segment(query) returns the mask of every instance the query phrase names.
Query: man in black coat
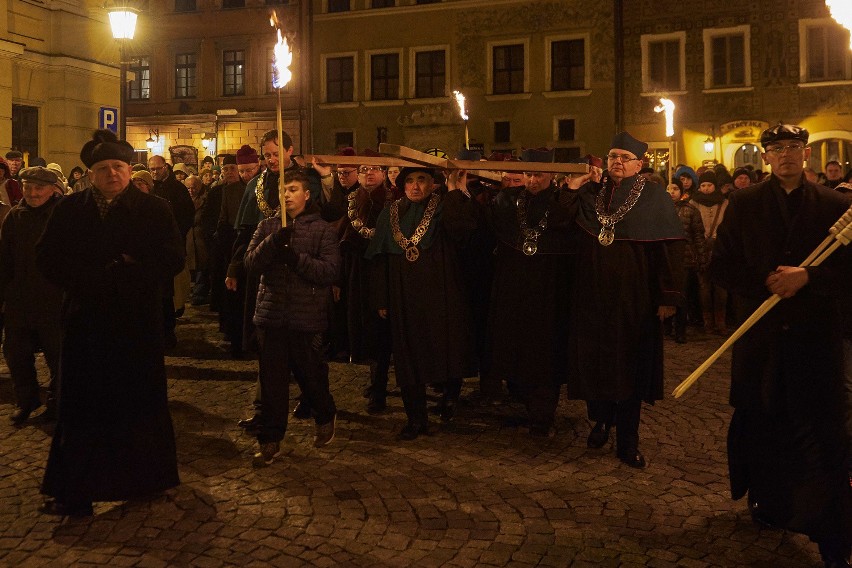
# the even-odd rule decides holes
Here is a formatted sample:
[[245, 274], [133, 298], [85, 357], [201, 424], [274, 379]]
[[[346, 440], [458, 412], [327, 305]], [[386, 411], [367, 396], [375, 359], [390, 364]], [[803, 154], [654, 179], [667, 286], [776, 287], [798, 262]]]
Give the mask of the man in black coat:
[[773, 169], [770, 179], [732, 194], [727, 213], [718, 230], [710, 267], [710, 276], [734, 295], [737, 319], [742, 321], [773, 293], [783, 299], [733, 346], [730, 401], [734, 409], [728, 437], [729, 466], [732, 498], [738, 499], [748, 493], [749, 505], [757, 520], [805, 534], [818, 543], [826, 566], [848, 566], [852, 537], [850, 517], [850, 485], [845, 463], [847, 444], [844, 427], [845, 404], [840, 300], [849, 296], [848, 284], [852, 278], [852, 252], [844, 246], [816, 268], [798, 266], [826, 236], [830, 227], [849, 207], [848, 197], [805, 180], [803, 173], [804, 161], [809, 158], [808, 131], [797, 126], [780, 124], [762, 133], [763, 161]]
[[161, 305], [164, 286], [183, 268], [185, 246], [167, 202], [142, 192], [130, 183], [133, 148], [109, 131], [99, 129], [81, 151], [81, 160], [89, 168], [94, 187], [67, 197], [56, 204], [37, 248], [37, 267], [48, 280], [63, 290], [61, 372], [58, 396], [58, 418], [41, 491], [54, 499], [45, 504], [44, 511], [52, 514], [84, 516], [92, 514], [92, 502], [125, 500], [154, 494], [179, 484], [173, 427], [168, 409]]
[[13, 379], [17, 409], [10, 419], [14, 425], [22, 425], [41, 404], [34, 354], [41, 347], [50, 372], [50, 381], [47, 388], [47, 409], [40, 417], [45, 420], [55, 419], [55, 399], [61, 337], [60, 318], [62, 291], [36, 270], [36, 244], [44, 229], [55, 205], [61, 198], [55, 191], [62, 185], [56, 173], [42, 166], [23, 169], [20, 174], [23, 185], [24, 199], [7, 214], [0, 231], [0, 291], [5, 319], [5, 337], [3, 352]]

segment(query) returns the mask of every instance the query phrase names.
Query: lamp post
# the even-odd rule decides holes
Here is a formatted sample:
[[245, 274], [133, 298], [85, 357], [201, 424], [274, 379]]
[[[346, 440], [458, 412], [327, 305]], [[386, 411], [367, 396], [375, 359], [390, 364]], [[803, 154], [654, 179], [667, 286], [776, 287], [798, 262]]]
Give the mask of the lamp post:
[[126, 87], [127, 74], [126, 43], [134, 37], [138, 14], [136, 9], [125, 6], [118, 5], [108, 9], [111, 30], [113, 38], [119, 42], [120, 72], [120, 98], [119, 121], [119, 139], [126, 140], [126, 102], [127, 96]]

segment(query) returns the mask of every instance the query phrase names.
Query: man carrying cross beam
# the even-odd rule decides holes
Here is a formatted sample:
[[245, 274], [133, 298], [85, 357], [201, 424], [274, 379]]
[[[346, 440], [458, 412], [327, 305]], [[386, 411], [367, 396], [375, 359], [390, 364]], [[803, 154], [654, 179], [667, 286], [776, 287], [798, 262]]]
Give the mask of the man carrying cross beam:
[[728, 437], [729, 467], [732, 497], [737, 500], [748, 493], [749, 506], [756, 520], [806, 534], [817, 543], [826, 566], [848, 566], [852, 534], [850, 516], [850, 486], [845, 463], [847, 444], [844, 427], [845, 400], [840, 300], [849, 298], [852, 275], [852, 252], [844, 246], [819, 266], [798, 266], [823, 239], [831, 226], [849, 207], [848, 197], [805, 180], [804, 163], [810, 156], [809, 131], [794, 125], [779, 124], [762, 132], [763, 161], [773, 169], [770, 179], [733, 193], [724, 221], [720, 224], [709, 270], [711, 278], [734, 295], [737, 318], [740, 323], [773, 293], [782, 298], [776, 307], [764, 315], [733, 347], [730, 400], [734, 410]]
[[623, 131], [614, 137], [607, 157], [607, 170], [599, 183], [593, 173], [570, 180], [569, 188], [577, 191], [577, 254], [572, 293], [570, 326], [568, 336], [568, 398], [587, 401], [589, 418], [596, 423], [586, 442], [590, 448], [601, 448], [607, 443], [611, 426], [616, 428], [617, 457], [631, 467], [645, 468], [646, 462], [638, 447], [641, 404], [663, 398], [663, 337], [661, 320], [674, 314], [674, 306], [682, 300], [681, 288], [685, 240], [683, 228], [665, 188], [639, 175], [647, 145]]

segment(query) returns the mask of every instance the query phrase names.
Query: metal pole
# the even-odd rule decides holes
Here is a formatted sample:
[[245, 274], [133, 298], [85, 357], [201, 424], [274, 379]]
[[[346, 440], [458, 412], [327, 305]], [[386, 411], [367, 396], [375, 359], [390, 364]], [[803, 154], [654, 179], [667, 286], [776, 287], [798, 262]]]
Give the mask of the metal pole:
[[119, 139], [126, 140], [126, 132], [127, 118], [126, 114], [127, 104], [127, 67], [125, 54], [126, 50], [126, 39], [119, 40], [120, 56], [120, 98], [119, 121]]

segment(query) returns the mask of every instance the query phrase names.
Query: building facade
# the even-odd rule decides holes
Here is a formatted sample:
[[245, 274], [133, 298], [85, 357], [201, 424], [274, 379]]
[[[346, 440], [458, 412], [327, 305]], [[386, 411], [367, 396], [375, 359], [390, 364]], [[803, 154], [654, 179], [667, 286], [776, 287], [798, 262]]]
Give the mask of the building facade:
[[[695, 167], [719, 161], [731, 169], [749, 164], [761, 170], [759, 137], [762, 130], [779, 122], [798, 124], [810, 130], [812, 154], [809, 166], [820, 172], [828, 160], [839, 160], [848, 172], [852, 148], [852, 57], [849, 32], [832, 19], [822, 0], [783, 2], [756, 0], [738, 3], [714, 1], [683, 3], [677, 0], [624, 0], [624, 57], [624, 126], [634, 134], [650, 143], [654, 166], [664, 165], [670, 147], [674, 152], [673, 161]], [[653, 111], [662, 96], [675, 102], [675, 135], [667, 140], [662, 116]]]
[[0, 0], [0, 155], [13, 148], [24, 152], [27, 163], [38, 155], [59, 164], [66, 173], [79, 162], [79, 150], [99, 125], [101, 114], [105, 113], [107, 121], [115, 120], [119, 91], [118, 46], [112, 38], [103, 8], [94, 2], [75, 0], [48, 0], [42, 1]]
[[312, 101], [315, 147], [318, 152], [330, 152], [347, 145], [362, 150], [386, 141], [422, 149], [437, 147], [453, 154], [465, 145], [464, 124], [452, 93], [458, 89], [466, 98], [470, 144], [488, 153], [496, 151], [519, 153], [523, 147], [556, 147], [559, 160], [572, 160], [606, 145], [612, 134], [614, 83], [612, 11], [590, 10], [587, 3], [570, 0], [448, 0], [441, 2], [406, 0], [313, 0], [313, 54]]
[[304, 101], [309, 82], [305, 81], [308, 43], [304, 30], [306, 4], [254, 0], [149, 0], [141, 15], [137, 37], [128, 50], [130, 78], [127, 85], [128, 140], [137, 150], [139, 161], [152, 154], [160, 154], [173, 161], [198, 162], [206, 155], [233, 153], [244, 143], [257, 148], [263, 133], [276, 127], [278, 95], [272, 84], [272, 52], [277, 39], [275, 30], [270, 24], [270, 14], [275, 11], [293, 52], [292, 79], [281, 94], [283, 127], [292, 136], [297, 153], [305, 150], [305, 142], [309, 139], [310, 127]]

